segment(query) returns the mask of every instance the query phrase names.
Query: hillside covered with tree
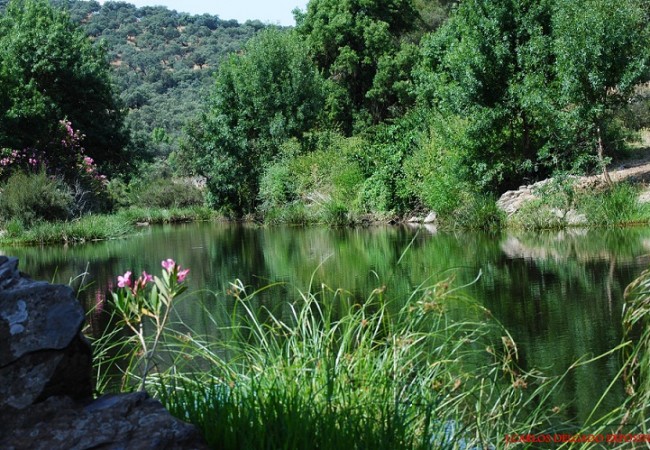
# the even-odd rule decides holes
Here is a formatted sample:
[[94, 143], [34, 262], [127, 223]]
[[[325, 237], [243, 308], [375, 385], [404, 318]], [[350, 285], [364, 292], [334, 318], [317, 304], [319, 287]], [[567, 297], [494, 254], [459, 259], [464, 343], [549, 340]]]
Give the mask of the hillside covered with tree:
[[126, 109], [125, 122], [131, 133], [131, 152], [145, 157], [166, 156], [178, 147], [178, 140], [188, 119], [194, 116], [213, 83], [213, 77], [220, 63], [229, 54], [239, 51], [245, 42], [265, 26], [257, 20], [243, 24], [211, 15], [192, 15], [161, 7], [138, 7], [125, 2], [105, 2], [74, 0], [52, 0], [52, 4], [67, 11], [72, 22], [78, 25], [96, 43], [105, 49], [119, 97]]
[[[6, 165], [35, 171], [34, 154], [45, 152], [71, 186], [78, 178], [61, 168], [78, 167], [106, 175], [106, 205], [127, 206], [145, 199], [155, 206], [203, 203], [230, 217], [253, 216], [269, 221], [349, 223], [368, 218], [398, 218], [415, 211], [433, 210], [455, 223], [488, 227], [502, 220], [493, 200], [504, 191], [553, 176], [602, 171], [611, 160], [625, 154], [637, 131], [650, 125], [646, 82], [650, 79], [650, 14], [645, 0], [555, 0], [533, 1], [507, 0], [311, 0], [305, 11], [295, 10], [296, 28], [268, 27], [257, 21], [241, 24], [205, 14], [193, 16], [159, 7], [137, 8], [129, 3], [70, 0], [1, 0], [0, 62], [1, 92], [0, 144]], [[202, 193], [167, 182], [182, 175], [204, 180]], [[93, 166], [66, 164], [65, 138], [78, 150], [76, 158], [89, 157]], [[3, 180], [14, 173], [4, 168]]]

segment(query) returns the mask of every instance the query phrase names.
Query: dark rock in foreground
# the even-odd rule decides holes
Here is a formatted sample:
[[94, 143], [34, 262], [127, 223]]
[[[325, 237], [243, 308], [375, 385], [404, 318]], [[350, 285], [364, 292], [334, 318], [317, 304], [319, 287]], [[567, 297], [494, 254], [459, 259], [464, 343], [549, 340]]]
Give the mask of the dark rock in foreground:
[[203, 449], [207, 447], [196, 428], [171, 416], [160, 403], [143, 392], [137, 393], [105, 396], [92, 400], [92, 355], [90, 346], [81, 332], [84, 320], [83, 310], [69, 287], [34, 281], [19, 272], [17, 259], [0, 256], [0, 448], [4, 450], [58, 450], [108, 449], [159, 450]]
[[76, 403], [68, 397], [51, 397], [44, 401], [27, 407], [18, 414], [0, 414], [3, 421], [1, 426], [7, 431], [0, 440], [0, 448], [7, 450], [48, 450], [59, 449], [72, 450], [95, 449], [166, 450], [199, 449], [207, 448], [195, 427], [173, 418], [158, 401], [150, 398], [143, 391], [138, 393], [104, 396], [85, 406]]

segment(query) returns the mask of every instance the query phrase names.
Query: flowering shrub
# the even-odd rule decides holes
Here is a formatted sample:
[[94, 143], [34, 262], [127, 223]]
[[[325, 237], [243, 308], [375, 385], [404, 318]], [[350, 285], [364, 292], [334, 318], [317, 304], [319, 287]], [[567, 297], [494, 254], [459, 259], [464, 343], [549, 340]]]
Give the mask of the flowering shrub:
[[[183, 293], [188, 288], [183, 284], [190, 269], [182, 269], [172, 258], [161, 261], [162, 269], [162, 277], [152, 276], [144, 271], [137, 279], [133, 278], [133, 274], [130, 270], [117, 277], [118, 290], [112, 293], [113, 306], [123, 322], [133, 333], [140, 347], [144, 364], [141, 381], [141, 390], [144, 390], [149, 367], [159, 341], [167, 323], [174, 299]], [[145, 317], [149, 317], [154, 327], [153, 333], [149, 336], [145, 335]]]
[[79, 130], [74, 130], [70, 121], [63, 120], [59, 121], [60, 138], [36, 148], [27, 148], [20, 150], [4, 148], [0, 150], [0, 180], [6, 180], [16, 172], [33, 173], [45, 171], [48, 175], [63, 178], [75, 191], [75, 197], [76, 209], [80, 212], [90, 209], [98, 209], [90, 207], [88, 194], [95, 198], [104, 197], [108, 181], [106, 177], [100, 173], [92, 158], [86, 155], [82, 142], [85, 137]]

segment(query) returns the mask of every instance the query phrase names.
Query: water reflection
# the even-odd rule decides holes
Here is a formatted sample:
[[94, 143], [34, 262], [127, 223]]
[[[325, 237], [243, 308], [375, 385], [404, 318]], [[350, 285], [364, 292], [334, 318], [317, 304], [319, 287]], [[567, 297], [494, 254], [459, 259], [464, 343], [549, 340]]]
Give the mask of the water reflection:
[[[468, 289], [511, 331], [519, 346], [522, 365], [539, 367], [555, 374], [561, 373], [575, 360], [604, 352], [620, 342], [623, 289], [650, 263], [650, 228], [607, 230], [574, 230], [551, 233], [510, 233], [506, 234], [450, 233], [405, 227], [377, 227], [353, 229], [262, 227], [221, 224], [191, 224], [149, 228], [129, 239], [79, 245], [3, 249], [3, 253], [20, 257], [22, 270], [34, 278], [66, 283], [87, 272], [86, 281], [92, 284], [81, 294], [89, 310], [94, 308], [89, 320], [94, 330], [101, 330], [105, 323], [105, 298], [116, 276], [128, 269], [158, 273], [160, 261], [170, 257], [192, 270], [188, 281], [192, 290], [217, 292], [219, 296], [203, 295], [198, 297], [225, 316], [228, 312], [228, 299], [222, 294], [231, 281], [238, 278], [252, 290], [277, 281], [286, 282], [286, 287], [262, 294], [258, 301], [277, 311], [281, 311], [285, 300], [293, 298], [298, 290], [320, 289], [322, 284], [335, 288], [342, 287], [361, 300], [377, 287], [386, 286], [386, 296], [406, 302], [413, 289], [453, 275], [458, 284], [470, 283], [481, 271], [481, 279]], [[597, 400], [596, 393], [603, 390], [615, 376], [620, 366], [618, 356], [612, 356], [571, 372], [557, 401], [568, 404], [567, 413], [583, 420]], [[179, 304], [179, 315], [198, 332], [213, 333], [195, 299]], [[619, 402], [624, 394], [619, 391], [607, 400], [609, 405]]]

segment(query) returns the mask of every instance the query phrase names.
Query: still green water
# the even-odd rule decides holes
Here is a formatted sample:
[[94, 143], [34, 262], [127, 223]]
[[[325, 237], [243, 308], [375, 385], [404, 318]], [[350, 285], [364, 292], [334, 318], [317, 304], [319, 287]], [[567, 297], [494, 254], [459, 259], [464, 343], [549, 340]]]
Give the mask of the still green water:
[[[99, 306], [89, 317], [92, 326], [99, 330], [106, 322], [106, 316], [101, 313], [108, 290], [114, 287], [116, 276], [126, 271], [160, 273], [160, 260], [171, 258], [191, 270], [188, 282], [195, 296], [179, 303], [178, 313], [196, 332], [210, 333], [210, 328], [195, 301], [208, 302], [210, 308], [227, 310], [228, 302], [224, 292], [232, 280], [239, 279], [252, 290], [279, 281], [286, 285], [260, 294], [259, 303], [271, 308], [278, 307], [296, 295], [299, 290], [320, 289], [323, 283], [333, 289], [342, 288], [362, 300], [374, 289], [386, 285], [386, 297], [406, 302], [414, 289], [454, 276], [456, 286], [469, 283], [480, 275], [477, 281], [466, 288], [467, 292], [483, 303], [510, 332], [518, 345], [521, 365], [526, 368], [536, 367], [550, 374], [561, 374], [576, 360], [602, 353], [616, 346], [622, 339], [621, 317], [624, 288], [650, 264], [650, 228], [500, 234], [435, 232], [431, 229], [387, 226], [349, 229], [265, 227], [225, 224], [199, 223], [186, 225], [145, 228], [139, 235], [127, 239], [79, 245], [0, 249], [3, 254], [19, 257], [21, 270], [34, 278], [65, 283], [86, 271], [85, 283], [93, 283], [81, 294], [88, 308]], [[615, 378], [620, 366], [620, 356], [612, 355], [569, 373], [557, 398], [568, 416], [584, 420], [608, 384]], [[606, 401], [605, 406], [621, 403], [624, 393], [619, 387]]]

